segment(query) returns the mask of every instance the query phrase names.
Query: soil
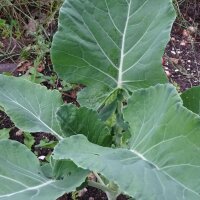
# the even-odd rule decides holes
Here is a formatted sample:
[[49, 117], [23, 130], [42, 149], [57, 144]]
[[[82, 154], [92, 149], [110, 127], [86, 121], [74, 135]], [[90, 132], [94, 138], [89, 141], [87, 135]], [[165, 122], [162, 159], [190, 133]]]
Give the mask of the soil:
[[187, 2], [180, 7], [182, 15], [181, 17], [178, 17], [173, 26], [171, 33], [171, 39], [166, 48], [163, 58], [163, 63], [164, 69], [171, 83], [175, 84], [180, 92], [182, 92], [193, 86], [196, 86], [200, 84], [200, 28], [199, 30], [200, 22], [200, 3], [191, 1], [185, 1]]
[[[173, 26], [171, 33], [171, 38], [165, 50], [163, 57], [163, 67], [168, 77], [170, 82], [174, 84], [180, 92], [182, 92], [193, 86], [200, 85], [200, 28], [199, 30], [200, 22], [200, 2], [194, 1], [185, 1], [180, 7], [181, 12], [181, 16], [178, 17]], [[13, 49], [13, 53], [11, 59], [3, 58], [0, 57], [0, 73], [4, 71], [8, 71], [12, 72], [16, 76], [20, 76], [26, 72], [26, 70], [19, 71], [17, 66], [20, 61], [19, 56], [21, 48], [20, 44], [27, 44], [32, 42], [26, 39], [28, 41], [22, 42], [13, 40], [9, 44], [11, 49]], [[23, 134], [19, 134], [18, 130], [9, 118], [4, 112], [0, 111], [0, 129], [7, 128], [11, 128], [10, 135], [10, 139], [16, 140], [24, 144], [24, 138]], [[35, 152], [38, 156], [44, 155], [45, 156], [52, 152], [52, 148], [39, 148], [34, 146], [39, 144], [42, 139], [46, 138], [49, 140], [56, 140], [55, 136], [45, 133], [35, 133], [33, 134], [35, 141], [31, 151]], [[107, 200], [106, 195], [102, 192], [94, 188], [88, 187], [86, 192], [80, 197], [77, 199], [84, 200]], [[83, 87], [81, 86], [75, 86], [68, 91], [63, 92], [63, 98], [64, 102], [69, 103], [75, 103], [78, 107], [78, 103], [76, 101], [76, 95], [77, 91]], [[42, 73], [46, 76], [50, 76], [55, 75], [52, 69], [52, 67], [48, 53], [43, 62], [45, 67]], [[49, 88], [62, 89], [62, 84], [58, 79], [55, 85], [46, 81], [46, 82], [41, 83]], [[72, 200], [71, 194], [66, 194], [61, 197], [57, 200]], [[8, 44], [8, 40], [5, 39], [1, 40], [0, 38], [0, 43], [2, 43], [5, 48]], [[121, 194], [117, 200], [124, 200], [129, 199]], [[5, 68], [5, 64], [9, 64], [9, 67]], [[55, 30], [55, 26], [50, 30]]]

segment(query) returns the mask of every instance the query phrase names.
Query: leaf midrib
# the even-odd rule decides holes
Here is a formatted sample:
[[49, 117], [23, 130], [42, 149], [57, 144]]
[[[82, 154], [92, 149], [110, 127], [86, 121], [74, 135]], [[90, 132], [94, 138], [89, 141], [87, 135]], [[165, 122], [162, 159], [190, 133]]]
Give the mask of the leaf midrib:
[[140, 153], [134, 149], [130, 149], [131, 153], [132, 152], [141, 159], [145, 162], [146, 162], [151, 165], [152, 165], [159, 171], [160, 171], [175, 182], [176, 183], [182, 187], [186, 190], [190, 191], [191, 192], [200, 197], [200, 194], [196, 192], [189, 188], [179, 181], [177, 180], [169, 174], [162, 170], [162, 168], [161, 168], [154, 163], [149, 160]]
[[1, 94], [7, 98], [13, 103], [17, 105], [23, 109], [27, 112], [31, 114], [32, 116], [38, 120], [48, 129], [49, 129], [49, 131], [55, 135], [58, 139], [63, 139], [63, 137], [62, 137], [55, 131], [50, 127], [43, 121], [40, 119], [41, 118], [37, 116], [32, 112], [22, 105], [5, 94], [0, 91]]
[[8, 197], [22, 193], [23, 193], [27, 191], [33, 190], [37, 190], [48, 185], [52, 185], [50, 184], [57, 182], [55, 180], [52, 180], [48, 181], [39, 185], [31, 187], [29, 187], [25, 189], [15, 192], [9, 194], [1, 195], [0, 198], [7, 197]]
[[130, 13], [131, 7], [131, 5], [132, 1], [128, 2], [130, 3], [127, 2], [128, 5], [127, 16], [126, 20], [125, 25], [124, 31], [122, 37], [122, 44], [121, 49], [120, 62], [118, 76], [117, 84], [117, 88], [122, 88], [122, 80], [123, 72], [124, 56], [125, 56], [124, 52], [125, 46], [126, 34], [128, 26]]

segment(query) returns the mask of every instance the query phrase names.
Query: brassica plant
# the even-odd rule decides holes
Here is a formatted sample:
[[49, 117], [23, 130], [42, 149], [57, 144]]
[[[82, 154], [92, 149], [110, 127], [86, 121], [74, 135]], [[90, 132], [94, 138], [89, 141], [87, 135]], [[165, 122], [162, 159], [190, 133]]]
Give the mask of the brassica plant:
[[[64, 194], [85, 186], [85, 184], [101, 189], [105, 192], [109, 200], [115, 200], [120, 193], [125, 194], [137, 200], [200, 200], [200, 181], [198, 177], [200, 173], [200, 117], [183, 106], [181, 98], [175, 88], [168, 83], [161, 66], [161, 59], [165, 46], [169, 39], [169, 33], [175, 16], [171, 0], [66, 0], [60, 11], [58, 30], [54, 37], [51, 51], [51, 55], [55, 70], [60, 78], [68, 82], [81, 84], [85, 86], [78, 94], [79, 107], [69, 104], [64, 104], [60, 93], [55, 90], [49, 90], [44, 87], [19, 78], [0, 75], [0, 104], [18, 128], [28, 132], [43, 132], [53, 134], [58, 140], [50, 159], [49, 163], [41, 165], [37, 158], [27, 147], [15, 141], [7, 140], [0, 140], [0, 200], [54, 200]], [[90, 172], [96, 176], [97, 181], [87, 179]]]

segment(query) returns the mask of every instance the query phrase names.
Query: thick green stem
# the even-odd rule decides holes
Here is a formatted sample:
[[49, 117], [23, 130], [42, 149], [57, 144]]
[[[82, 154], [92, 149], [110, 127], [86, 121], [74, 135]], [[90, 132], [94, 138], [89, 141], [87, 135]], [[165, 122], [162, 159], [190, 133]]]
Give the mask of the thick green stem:
[[99, 173], [93, 172], [99, 183], [105, 186], [105, 183], [104, 182], [98, 174]]
[[105, 192], [113, 193], [114, 191], [105, 185], [103, 185], [99, 183], [92, 181], [88, 181], [88, 185], [92, 187], [94, 187], [101, 190]]
[[112, 194], [107, 192], [106, 193], [108, 200], [116, 200], [118, 196], [118, 194], [114, 193], [116, 194]]
[[122, 141], [122, 137], [123, 125], [121, 124], [125, 123], [123, 121], [123, 96], [122, 91], [119, 91], [117, 103], [116, 112], [115, 111], [116, 119], [115, 134], [115, 142], [117, 147], [121, 147]]
[[113, 190], [104, 184], [102, 180], [102, 183], [103, 184], [99, 183], [92, 181], [88, 181], [88, 185], [92, 187], [94, 187], [101, 190], [106, 193], [108, 200], [116, 200], [119, 194], [118, 193], [118, 192]]

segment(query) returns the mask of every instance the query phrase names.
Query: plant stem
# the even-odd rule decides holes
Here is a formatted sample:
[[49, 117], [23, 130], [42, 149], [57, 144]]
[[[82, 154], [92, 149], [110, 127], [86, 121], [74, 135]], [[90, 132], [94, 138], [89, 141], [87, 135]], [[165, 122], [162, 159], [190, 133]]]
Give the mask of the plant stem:
[[122, 92], [122, 90], [120, 90], [118, 94], [118, 96], [117, 105], [115, 113], [116, 117], [115, 135], [115, 141], [116, 147], [121, 147], [122, 142], [122, 138], [123, 124], [124, 123], [123, 116], [123, 105], [122, 101], [123, 103], [123, 97], [124, 99]]
[[114, 191], [104, 184], [103, 186], [102, 184], [92, 181], [88, 181], [88, 185], [92, 187], [94, 187], [101, 190], [106, 193], [108, 200], [116, 200], [117, 196], [118, 196], [118, 192]]
[[94, 187], [101, 190], [105, 192], [108, 192], [113, 193], [114, 191], [109, 188], [105, 185], [103, 185], [99, 183], [92, 181], [88, 181], [88, 185], [92, 187]]
[[104, 185], [105, 187], [105, 184], [101, 178], [98, 174], [99, 173], [93, 172], [100, 184]]

